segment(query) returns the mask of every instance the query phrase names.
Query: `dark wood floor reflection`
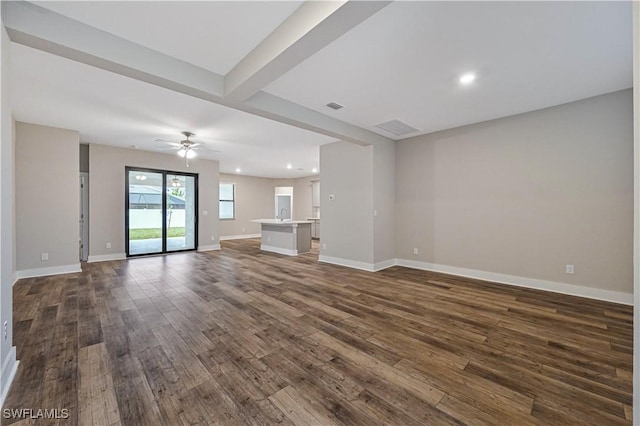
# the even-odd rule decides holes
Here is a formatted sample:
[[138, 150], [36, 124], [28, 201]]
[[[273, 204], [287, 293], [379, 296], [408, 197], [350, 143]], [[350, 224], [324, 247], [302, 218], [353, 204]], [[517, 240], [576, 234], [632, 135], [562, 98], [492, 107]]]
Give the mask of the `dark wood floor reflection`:
[[[259, 252], [259, 240], [224, 241], [222, 251], [171, 255], [84, 265], [82, 274], [23, 280], [14, 286], [14, 340], [21, 363], [4, 408], [69, 409], [70, 418], [59, 423], [86, 425], [272, 424], [325, 425], [441, 425], [452, 424], [489, 425], [631, 424], [632, 384], [632, 308], [618, 305], [396, 267], [375, 274], [317, 263], [317, 252], [294, 258]], [[49, 420], [32, 424], [52, 424]], [[18, 421], [3, 419], [4, 424]]]

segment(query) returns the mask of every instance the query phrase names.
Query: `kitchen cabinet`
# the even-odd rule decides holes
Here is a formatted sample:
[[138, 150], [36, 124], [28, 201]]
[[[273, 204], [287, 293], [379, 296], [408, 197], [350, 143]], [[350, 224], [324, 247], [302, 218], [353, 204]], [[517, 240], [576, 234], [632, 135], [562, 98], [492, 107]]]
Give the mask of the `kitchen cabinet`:
[[308, 218], [307, 220], [311, 222], [311, 235], [313, 239], [319, 239], [320, 237], [320, 219], [318, 218]]

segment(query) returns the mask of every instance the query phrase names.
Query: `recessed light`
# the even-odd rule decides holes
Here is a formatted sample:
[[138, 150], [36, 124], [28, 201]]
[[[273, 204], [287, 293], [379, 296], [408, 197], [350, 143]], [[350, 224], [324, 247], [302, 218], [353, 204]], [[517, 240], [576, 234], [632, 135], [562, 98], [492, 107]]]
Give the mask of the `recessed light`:
[[317, 168], [313, 168], [312, 171], [313, 173], [317, 173], [318, 169]]
[[288, 169], [292, 169], [292, 165], [291, 164], [287, 164], [286, 168]]
[[475, 81], [476, 77], [475, 73], [470, 72], [464, 74], [460, 77], [459, 82], [464, 85], [467, 85]]
[[241, 169], [240, 168], [236, 168], [235, 171], [236, 173], [240, 173], [241, 171]]

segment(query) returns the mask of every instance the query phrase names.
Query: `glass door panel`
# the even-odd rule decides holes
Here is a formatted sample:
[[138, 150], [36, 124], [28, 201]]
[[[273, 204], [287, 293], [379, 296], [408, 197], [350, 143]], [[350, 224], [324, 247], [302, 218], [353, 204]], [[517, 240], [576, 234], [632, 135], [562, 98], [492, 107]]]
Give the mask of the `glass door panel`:
[[167, 174], [166, 179], [166, 186], [167, 190], [166, 199], [167, 211], [166, 215], [167, 221], [167, 236], [166, 251], [192, 250], [196, 248], [196, 199], [197, 193], [196, 180], [194, 176], [176, 174], [176, 175]]
[[128, 237], [128, 255], [154, 254], [163, 252], [164, 230], [164, 220], [163, 216], [164, 206], [164, 199], [163, 174], [153, 172], [137, 170], [128, 170], [128, 227], [127, 231]]

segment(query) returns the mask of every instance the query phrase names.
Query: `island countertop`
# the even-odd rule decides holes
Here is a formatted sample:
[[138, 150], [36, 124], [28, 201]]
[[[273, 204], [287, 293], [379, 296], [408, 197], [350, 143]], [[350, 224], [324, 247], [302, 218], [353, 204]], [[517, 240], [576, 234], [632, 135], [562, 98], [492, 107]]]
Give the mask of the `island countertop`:
[[284, 225], [282, 226], [297, 224], [309, 224], [313, 223], [311, 221], [295, 220], [286, 220], [282, 221], [279, 219], [256, 219], [250, 221], [252, 222], [271, 225]]
[[273, 252], [288, 255], [296, 255], [309, 252], [311, 249], [311, 232], [312, 222], [308, 221], [293, 220], [265, 219], [256, 219], [251, 222], [261, 223], [261, 250]]

